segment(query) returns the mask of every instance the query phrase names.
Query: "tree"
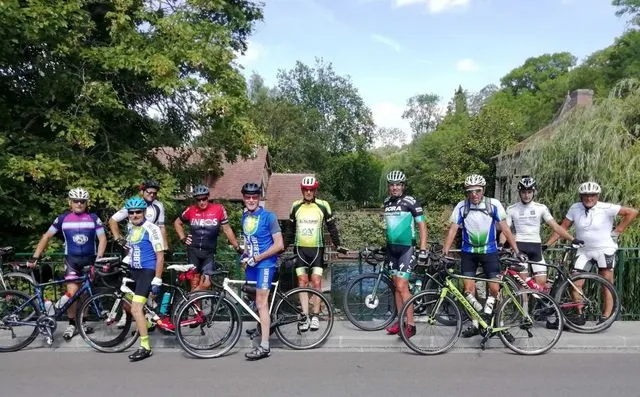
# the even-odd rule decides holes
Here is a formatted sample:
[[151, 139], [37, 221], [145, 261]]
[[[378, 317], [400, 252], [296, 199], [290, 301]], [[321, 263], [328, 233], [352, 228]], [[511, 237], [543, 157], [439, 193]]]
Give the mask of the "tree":
[[3, 22], [0, 38], [4, 44], [0, 50], [0, 220], [2, 236], [40, 233], [59, 211], [65, 208], [65, 191], [71, 187], [82, 186], [90, 191], [94, 206], [105, 215], [121, 205], [124, 196], [137, 192], [136, 184], [144, 177], [155, 176], [164, 184], [161, 194], [171, 197], [177, 181], [163, 171], [149, 150], [160, 145], [177, 146], [194, 141], [194, 135], [199, 135], [198, 141], [210, 147], [209, 166], [215, 168], [222, 159], [249, 153], [253, 129], [246, 115], [248, 104], [244, 79], [232, 63], [236, 52], [246, 50], [246, 41], [255, 21], [262, 17], [260, 7], [247, 1], [148, 1], [90, 2], [79, 0], [54, 0], [47, 2], [4, 1], [0, 5], [0, 18]]
[[298, 61], [293, 69], [286, 71], [281, 69], [278, 73], [278, 95], [303, 109], [307, 127], [311, 133], [318, 136], [324, 147], [331, 155], [344, 153], [369, 147], [375, 138], [375, 128], [371, 111], [366, 105], [351, 82], [349, 77], [344, 77], [336, 74], [331, 64], [317, 58], [315, 67], [308, 66]]
[[406, 142], [406, 133], [402, 129], [394, 127], [379, 127], [376, 135], [378, 139], [377, 140], [381, 147], [391, 147], [398, 148], [403, 146]]
[[631, 18], [630, 22], [636, 25], [640, 25], [640, 0], [612, 0], [612, 5], [619, 8], [616, 11], [616, 16], [621, 17], [627, 15], [629, 15]]
[[408, 119], [413, 132], [413, 139], [429, 133], [435, 130], [442, 119], [442, 116], [438, 107], [440, 99], [438, 95], [431, 93], [429, 94], [422, 94], [414, 96], [408, 99], [407, 104], [407, 109], [403, 112], [402, 117], [404, 119]]
[[505, 88], [510, 89], [512, 94], [516, 96], [526, 92], [536, 92], [540, 90], [540, 85], [548, 80], [557, 78], [568, 73], [571, 67], [575, 66], [576, 62], [576, 57], [567, 52], [560, 52], [562, 53], [546, 54], [536, 57], [528, 58], [523, 65], [513, 70], [501, 79], [501, 85]]
[[330, 193], [336, 198], [341, 201], [353, 201], [359, 206], [366, 206], [376, 202], [382, 202], [378, 196], [379, 179], [383, 164], [368, 152], [361, 150], [334, 157], [322, 175], [323, 184]]
[[468, 117], [469, 115], [467, 97], [467, 95], [460, 85], [455, 92], [453, 97], [450, 101], [447, 106], [447, 115], [453, 115], [457, 117]]
[[476, 93], [469, 96], [468, 100], [468, 104], [469, 114], [473, 115], [477, 114], [481, 109], [499, 89], [495, 84], [489, 84]]

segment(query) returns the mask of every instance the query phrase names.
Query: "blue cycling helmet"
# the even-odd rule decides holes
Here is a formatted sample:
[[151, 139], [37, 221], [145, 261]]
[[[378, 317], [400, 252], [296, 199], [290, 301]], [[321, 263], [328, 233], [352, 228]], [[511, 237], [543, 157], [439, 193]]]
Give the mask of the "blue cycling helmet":
[[125, 209], [129, 210], [134, 209], [146, 209], [147, 205], [146, 201], [139, 197], [132, 197], [125, 201]]
[[208, 195], [209, 193], [209, 188], [206, 186], [202, 185], [198, 185], [193, 188], [192, 196], [193, 194], [194, 198], [196, 196]]

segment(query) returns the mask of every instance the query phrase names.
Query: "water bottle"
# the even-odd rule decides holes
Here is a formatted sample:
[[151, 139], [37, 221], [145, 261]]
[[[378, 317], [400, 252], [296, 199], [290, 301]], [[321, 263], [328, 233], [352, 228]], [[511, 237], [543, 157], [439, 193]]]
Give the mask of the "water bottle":
[[529, 288], [540, 291], [544, 290], [543, 289], [543, 287], [539, 286], [533, 277], [528, 277], [525, 281]]
[[67, 303], [71, 296], [72, 295], [68, 292], [66, 292], [56, 303], [55, 305], [56, 309], [60, 309], [61, 308]]
[[47, 299], [46, 301], [45, 299], [45, 311], [46, 315], [51, 316], [55, 315], [54, 303]]
[[160, 314], [165, 315], [166, 315], [168, 311], [171, 298], [171, 294], [169, 292], [165, 292], [163, 295], [160, 310]]
[[489, 296], [486, 301], [484, 309], [484, 313], [488, 315], [489, 315], [493, 312], [493, 308], [495, 300], [495, 297], [491, 296]]
[[422, 281], [421, 279], [417, 279], [414, 284], [414, 289], [413, 287], [414, 294], [416, 294], [420, 292], [422, 288]]
[[477, 300], [473, 294], [469, 293], [467, 293], [466, 296], [467, 301], [471, 304], [476, 311], [480, 311], [482, 310], [482, 306]]

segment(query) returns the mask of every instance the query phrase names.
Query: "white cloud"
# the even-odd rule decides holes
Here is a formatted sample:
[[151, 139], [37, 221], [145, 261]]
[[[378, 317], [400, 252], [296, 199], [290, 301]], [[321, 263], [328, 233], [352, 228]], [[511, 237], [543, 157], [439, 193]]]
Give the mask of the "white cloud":
[[461, 60], [456, 63], [456, 68], [458, 71], [465, 72], [474, 72], [479, 70], [480, 68], [476, 61], [470, 58], [466, 58]]
[[381, 35], [377, 34], [372, 34], [371, 37], [373, 40], [383, 44], [391, 48], [395, 51], [400, 53], [401, 49], [400, 44], [396, 41], [386, 36]]
[[439, 13], [451, 8], [463, 6], [467, 6], [472, 0], [395, 0], [395, 6], [399, 7], [412, 5], [419, 4], [427, 4], [429, 12], [434, 13]]
[[402, 114], [405, 109], [405, 105], [400, 105], [390, 102], [378, 102], [372, 108], [372, 112], [375, 124], [379, 127], [396, 128], [400, 128], [408, 134], [411, 131], [408, 120], [402, 118]]
[[265, 47], [258, 43], [249, 41], [247, 45], [247, 49], [243, 55], [239, 53], [236, 54], [238, 63], [245, 67], [259, 59], [264, 57], [267, 51]]

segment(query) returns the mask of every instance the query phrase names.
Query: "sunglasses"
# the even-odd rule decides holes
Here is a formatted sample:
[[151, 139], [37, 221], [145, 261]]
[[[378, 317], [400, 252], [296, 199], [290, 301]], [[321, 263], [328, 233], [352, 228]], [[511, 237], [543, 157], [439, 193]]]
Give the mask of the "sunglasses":
[[87, 204], [87, 200], [72, 200], [73, 203], [78, 204]]
[[144, 192], [145, 194], [157, 196], [157, 191], [153, 191], [145, 190]]
[[208, 201], [208, 197], [196, 197], [195, 200], [199, 202]]
[[245, 195], [243, 196], [245, 200], [259, 200], [259, 195]]
[[141, 210], [130, 210], [132, 211], [128, 211], [129, 216], [130, 215], [134, 215], [141, 214], [145, 211]]
[[478, 194], [482, 193], [483, 189], [469, 189], [464, 191], [468, 194]]

